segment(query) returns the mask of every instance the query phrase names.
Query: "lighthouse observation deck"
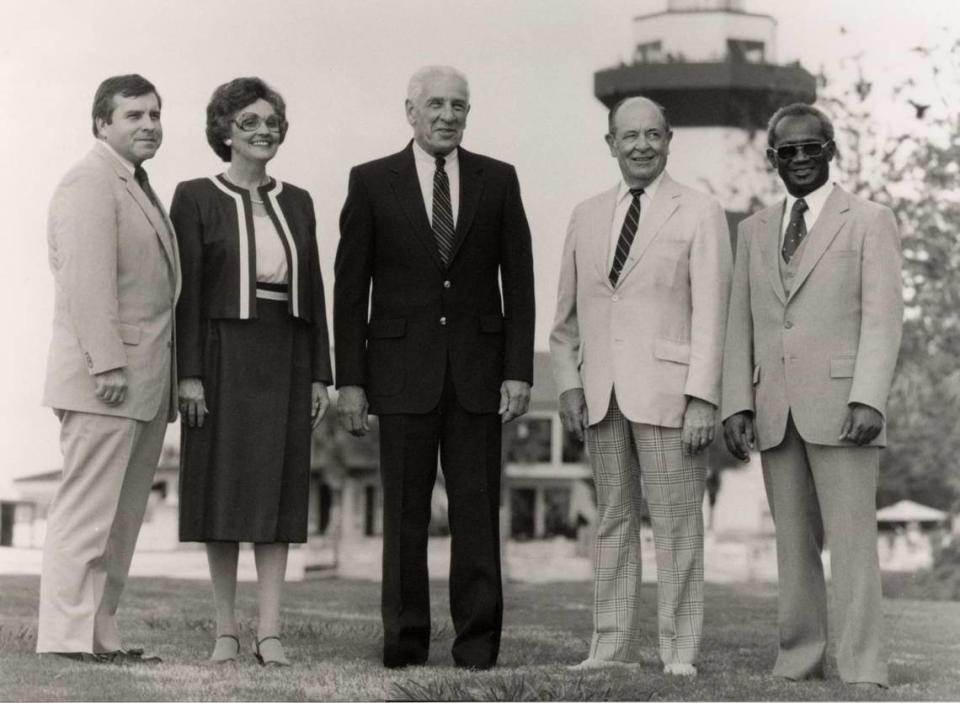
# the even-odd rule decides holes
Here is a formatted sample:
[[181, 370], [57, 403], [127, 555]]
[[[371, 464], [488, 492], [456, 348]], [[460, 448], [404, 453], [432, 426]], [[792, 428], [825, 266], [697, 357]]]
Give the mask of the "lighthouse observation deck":
[[768, 118], [778, 107], [793, 102], [814, 102], [816, 95], [816, 79], [798, 64], [781, 65], [776, 62], [776, 20], [771, 16], [743, 11], [743, 0], [668, 0], [660, 10], [635, 17], [633, 21], [634, 44], [630, 63], [611, 67], [594, 73], [595, 96], [608, 107], [625, 97], [642, 94], [664, 105], [674, 127], [729, 127], [751, 129], [764, 126]]

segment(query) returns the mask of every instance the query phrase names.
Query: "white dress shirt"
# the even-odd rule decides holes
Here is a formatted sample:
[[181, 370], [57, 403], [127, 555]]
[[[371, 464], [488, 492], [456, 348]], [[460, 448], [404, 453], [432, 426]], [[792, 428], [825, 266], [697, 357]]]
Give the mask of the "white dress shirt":
[[105, 140], [100, 140], [103, 144], [121, 163], [131, 174], [135, 173], [135, 165], [122, 156]]
[[[434, 176], [436, 169], [436, 157], [427, 153], [414, 139], [413, 149], [417, 174], [428, 219], [432, 227], [433, 205]], [[444, 157], [445, 161], [444, 168], [449, 180], [452, 218], [456, 227], [459, 209], [460, 181], [458, 153], [458, 149], [455, 149]]]
[[[817, 220], [835, 184], [828, 182], [803, 197], [808, 208], [803, 214], [806, 231], [810, 232]], [[786, 196], [786, 201], [780, 229], [780, 248], [782, 249], [786, 230], [788, 226], [791, 212], [795, 202], [799, 199], [788, 192]]]
[[[612, 268], [622, 227], [629, 209], [632, 199], [630, 192], [630, 187], [625, 181], [621, 181], [618, 193], [609, 239], [607, 268], [608, 272]], [[663, 176], [663, 170], [649, 185], [644, 188], [644, 192], [640, 197], [640, 213], [638, 221], [638, 230], [650, 205]]]

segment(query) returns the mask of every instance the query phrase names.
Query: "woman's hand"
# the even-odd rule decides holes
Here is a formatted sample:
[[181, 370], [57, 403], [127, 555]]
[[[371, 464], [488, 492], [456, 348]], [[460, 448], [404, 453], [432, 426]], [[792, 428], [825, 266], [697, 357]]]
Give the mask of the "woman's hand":
[[200, 378], [183, 378], [178, 384], [179, 408], [184, 420], [189, 427], [202, 427], [206, 416], [209, 412], [205, 402], [203, 385]]
[[326, 384], [319, 382], [312, 382], [312, 401], [311, 412], [312, 428], [316, 429], [320, 422], [324, 417], [329, 409], [330, 403]]

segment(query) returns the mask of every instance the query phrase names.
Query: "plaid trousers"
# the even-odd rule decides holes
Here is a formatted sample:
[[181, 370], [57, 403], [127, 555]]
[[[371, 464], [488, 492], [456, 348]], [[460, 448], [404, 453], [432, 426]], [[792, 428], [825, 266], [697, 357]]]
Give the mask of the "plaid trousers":
[[681, 429], [634, 423], [623, 416], [612, 393], [608, 413], [600, 423], [587, 428], [586, 441], [597, 491], [598, 517], [595, 556], [594, 630], [589, 657], [602, 660], [639, 661], [641, 638], [640, 625], [641, 549], [640, 534], [641, 498], [645, 495], [653, 528], [658, 578], [658, 620], [660, 657], [664, 663], [695, 663], [699, 652], [703, 618], [703, 524], [702, 505], [707, 467], [701, 456], [692, 457], [682, 452]]

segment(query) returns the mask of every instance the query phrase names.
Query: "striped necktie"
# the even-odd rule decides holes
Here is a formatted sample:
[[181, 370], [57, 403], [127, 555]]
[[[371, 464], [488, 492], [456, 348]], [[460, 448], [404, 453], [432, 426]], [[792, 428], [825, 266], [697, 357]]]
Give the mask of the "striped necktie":
[[796, 200], [791, 210], [790, 217], [784, 237], [782, 249], [782, 255], [785, 262], [788, 263], [807, 233], [804, 217], [804, 212], [808, 209], [808, 205], [803, 198]]
[[640, 197], [644, 192], [643, 188], [630, 189], [632, 200], [621, 229], [612, 266], [608, 276], [611, 285], [616, 286], [636, 234], [641, 209]]
[[450, 194], [449, 178], [444, 168], [445, 157], [437, 157], [434, 178], [434, 185], [432, 211], [432, 227], [434, 231], [440, 256], [445, 266], [449, 263], [454, 241], [454, 227]]

